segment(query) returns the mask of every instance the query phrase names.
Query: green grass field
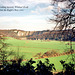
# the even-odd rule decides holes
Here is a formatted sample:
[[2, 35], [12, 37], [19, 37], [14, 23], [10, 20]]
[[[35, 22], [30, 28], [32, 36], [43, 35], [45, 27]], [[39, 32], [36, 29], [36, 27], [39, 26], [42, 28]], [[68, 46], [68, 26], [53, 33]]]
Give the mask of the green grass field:
[[[40, 59], [36, 59], [36, 61], [34, 56], [36, 55], [36, 54], [41, 52], [42, 54], [48, 51], [54, 50], [59, 53], [62, 53], [67, 51], [70, 47], [70, 46], [66, 44], [70, 42], [56, 41], [45, 41], [41, 40], [43, 41], [39, 40], [19, 40], [12, 38], [9, 37], [4, 41], [10, 45], [5, 49], [9, 52], [12, 51], [13, 53], [13, 55], [9, 56], [7, 60], [13, 59], [18, 56], [23, 56], [23, 59], [27, 59], [30, 60], [28, 59], [33, 58], [37, 63], [38, 60], [42, 60], [44, 63], [45, 59], [46, 58]], [[63, 56], [53, 57], [49, 58], [50, 62], [55, 64], [56, 69], [58, 70], [62, 69], [62, 67], [59, 61], [61, 60], [65, 60], [69, 57], [71, 56], [69, 55], [70, 56], [64, 55]], [[75, 51], [75, 42], [72, 42], [72, 47]], [[69, 62], [69, 60], [66, 61]]]

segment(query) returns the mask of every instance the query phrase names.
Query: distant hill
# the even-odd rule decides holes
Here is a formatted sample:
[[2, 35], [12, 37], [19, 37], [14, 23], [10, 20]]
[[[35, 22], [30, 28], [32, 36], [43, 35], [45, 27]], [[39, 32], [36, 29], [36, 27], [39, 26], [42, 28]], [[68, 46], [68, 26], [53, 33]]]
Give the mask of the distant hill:
[[10, 30], [0, 30], [0, 36], [11, 37], [13, 37], [19, 39], [28, 39], [28, 37], [32, 36], [43, 35], [41, 34], [45, 33], [49, 32], [49, 30], [39, 31], [24, 31], [22, 30], [12, 29]]
[[[52, 31], [48, 30], [38, 31], [26, 31], [14, 29], [10, 29], [12, 30], [0, 30], [0, 36], [2, 37], [3, 36], [8, 37], [12, 37], [17, 39], [26, 40], [62, 40], [67, 41], [71, 40], [72, 36], [73, 38], [73, 35], [72, 30], [60, 31], [59, 30], [55, 31], [54, 30]], [[75, 41], [75, 36], [72, 40]]]

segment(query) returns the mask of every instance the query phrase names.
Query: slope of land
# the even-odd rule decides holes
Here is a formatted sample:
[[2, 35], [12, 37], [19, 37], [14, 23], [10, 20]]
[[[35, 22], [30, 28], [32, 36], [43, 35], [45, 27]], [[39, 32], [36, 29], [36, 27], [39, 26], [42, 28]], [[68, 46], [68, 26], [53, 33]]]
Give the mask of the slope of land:
[[71, 40], [71, 37], [73, 41], [75, 41], [75, 37], [73, 38], [72, 38], [74, 35], [72, 31], [73, 30], [59, 31], [60, 30], [54, 31], [55, 30], [51, 31], [50, 30], [36, 31], [26, 31], [14, 29], [10, 30], [0, 30], [0, 36], [14, 37], [15, 38], [23, 40], [58, 40], [67, 41]]

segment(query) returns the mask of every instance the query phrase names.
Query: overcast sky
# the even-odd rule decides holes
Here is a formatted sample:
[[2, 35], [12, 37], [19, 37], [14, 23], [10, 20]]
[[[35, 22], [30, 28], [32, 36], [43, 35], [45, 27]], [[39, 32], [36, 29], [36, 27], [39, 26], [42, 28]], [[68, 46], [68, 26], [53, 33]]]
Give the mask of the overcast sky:
[[[35, 31], [42, 30], [51, 29], [49, 30], [54, 29], [52, 28], [56, 25], [55, 24], [51, 22], [52, 23], [48, 22], [49, 17], [50, 18], [54, 18], [54, 16], [52, 10], [55, 9], [56, 9], [57, 5], [54, 6], [52, 4], [51, 6], [52, 0], [0, 0], [0, 29], [19, 29], [27, 31]], [[59, 7], [64, 8], [65, 8], [66, 2], [62, 3], [60, 2], [58, 5]]]

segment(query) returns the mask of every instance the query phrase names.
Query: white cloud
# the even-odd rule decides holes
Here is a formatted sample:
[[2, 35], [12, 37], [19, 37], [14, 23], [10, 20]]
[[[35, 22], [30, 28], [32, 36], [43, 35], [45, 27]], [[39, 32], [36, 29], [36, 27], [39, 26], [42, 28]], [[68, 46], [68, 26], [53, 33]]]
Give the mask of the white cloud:
[[45, 11], [49, 11], [53, 9], [53, 6], [49, 6], [41, 9], [39, 10], [44, 12]]
[[31, 13], [40, 14], [37, 10], [33, 11], [35, 10], [31, 10]]
[[26, 5], [30, 6], [34, 6], [40, 3], [50, 3], [50, 0], [4, 0], [6, 1], [1, 0], [0, 3], [2, 5], [6, 5], [4, 6], [8, 5], [7, 6], [17, 5], [21, 6], [19, 5], [25, 5], [28, 6]]
[[[21, 30], [32, 31], [32, 30], [35, 30], [36, 31], [36, 30], [45, 30], [45, 29], [51, 29], [53, 27], [53, 24], [48, 24], [48, 22], [44, 19], [43, 18], [45, 18], [50, 15], [46, 15], [44, 16], [44, 15], [43, 16], [38, 16], [38, 15], [37, 16], [31, 15], [31, 16], [25, 16], [25, 17], [0, 17], [0, 29], [21, 29]], [[41, 19], [42, 18], [42, 19]]]
[[[28, 7], [33, 9], [34, 10], [29, 9], [28, 8], [29, 12], [31, 10], [31, 13], [34, 13], [39, 14], [35, 16], [36, 15], [32, 15], [29, 13], [31, 15], [27, 16], [26, 15], [23, 17], [16, 17], [17, 14], [14, 13], [15, 17], [9, 17], [14, 15], [8, 14], [6, 15], [8, 16], [0, 17], [0, 29], [14, 29], [15, 27], [15, 29], [30, 30], [43, 30], [51, 28], [53, 24], [51, 25], [52, 24], [48, 24], [48, 21], [47, 23], [46, 18], [50, 16], [51, 15], [46, 15], [51, 11], [49, 10], [53, 9], [53, 6], [43, 7], [41, 8], [39, 5], [36, 9], [35, 5], [36, 7], [39, 3], [40, 4], [44, 3], [49, 5], [52, 0], [7, 0], [3, 1], [5, 0], [0, 0], [0, 6], [30, 6]], [[39, 15], [41, 13], [45, 13], [45, 15]], [[28, 12], [27, 10], [26, 14]], [[12, 11], [11, 13], [13, 13]], [[24, 12], [23, 14], [25, 14]]]
[[61, 8], [65, 8], [69, 6], [68, 5], [71, 3], [68, 1], [64, 1], [62, 2], [58, 2], [58, 6]]
[[51, 1], [49, 0], [28, 0], [29, 2], [40, 3], [49, 3]]
[[53, 6], [49, 6], [47, 7], [43, 7], [45, 8], [38, 7], [34, 10], [31, 11], [31, 13], [35, 13], [38, 14], [43, 13], [47, 14], [51, 12], [50, 11], [55, 7]]

